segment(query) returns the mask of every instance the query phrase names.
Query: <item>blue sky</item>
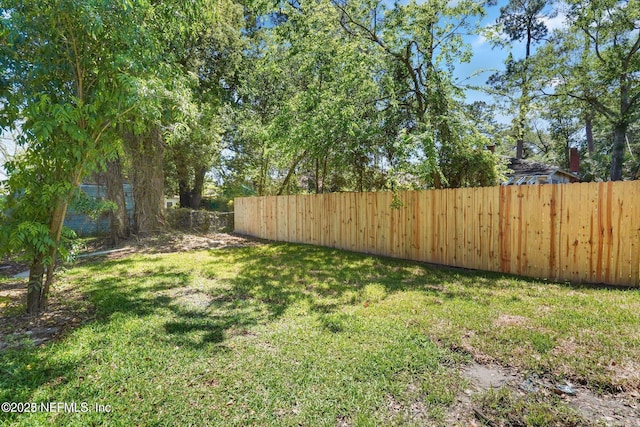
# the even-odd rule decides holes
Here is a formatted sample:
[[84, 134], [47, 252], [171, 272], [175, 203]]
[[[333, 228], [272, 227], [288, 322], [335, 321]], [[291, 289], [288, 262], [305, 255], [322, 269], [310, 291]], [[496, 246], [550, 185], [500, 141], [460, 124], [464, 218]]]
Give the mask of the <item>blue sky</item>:
[[[471, 45], [473, 52], [471, 63], [457, 64], [453, 76], [466, 84], [476, 86], [484, 86], [489, 76], [499, 70], [504, 70], [504, 62], [508, 55], [509, 49], [492, 48], [491, 44], [481, 35], [466, 36], [466, 41]], [[500, 8], [508, 2], [504, 0], [500, 0], [497, 6], [486, 7], [487, 14], [482, 20], [480, 25], [484, 28], [494, 25], [500, 13]], [[561, 14], [557, 14], [557, 16], [543, 19], [544, 20], [550, 32], [563, 26], [565, 17]], [[488, 102], [492, 102], [491, 97], [485, 93], [471, 90], [466, 90], [466, 101], [471, 102], [483, 100]], [[512, 50], [515, 58], [523, 57], [524, 43], [514, 43]], [[476, 77], [470, 77], [477, 73]]]

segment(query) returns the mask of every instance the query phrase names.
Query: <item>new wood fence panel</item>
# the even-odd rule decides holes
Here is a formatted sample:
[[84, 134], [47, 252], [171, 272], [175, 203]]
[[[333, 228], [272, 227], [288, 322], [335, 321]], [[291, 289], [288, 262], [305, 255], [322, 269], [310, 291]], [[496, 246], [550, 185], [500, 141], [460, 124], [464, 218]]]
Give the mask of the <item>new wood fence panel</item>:
[[303, 195], [296, 195], [296, 227], [297, 243], [304, 243], [308, 242], [305, 232], [305, 215], [306, 203], [307, 197]]
[[359, 229], [360, 225], [359, 218], [360, 205], [358, 203], [358, 193], [347, 193], [348, 197], [347, 198], [349, 210], [349, 225], [350, 223], [349, 232], [349, 244], [347, 249], [351, 251], [359, 251]]
[[470, 188], [466, 197], [465, 216], [465, 224], [467, 224], [467, 234], [465, 242], [465, 263], [475, 269], [481, 268], [481, 258], [478, 252], [478, 246], [479, 234], [482, 221], [478, 215], [482, 213], [482, 207], [477, 198], [477, 188]]
[[591, 279], [594, 275], [592, 258], [594, 250], [599, 244], [592, 239], [592, 229], [593, 213], [597, 208], [597, 196], [598, 188], [596, 184], [589, 184], [580, 186], [575, 194], [564, 197], [567, 203], [568, 219], [568, 231], [569, 235], [574, 237], [568, 239], [569, 253], [568, 259], [571, 271], [571, 275], [570, 280], [577, 282], [591, 281]]
[[321, 194], [317, 196], [317, 200], [319, 213], [319, 226], [317, 230], [318, 235], [317, 240], [319, 245], [326, 246], [331, 246], [331, 231], [333, 218], [329, 214], [331, 206], [330, 205], [330, 194]]
[[500, 187], [493, 187], [489, 193], [491, 200], [490, 210], [491, 220], [490, 224], [489, 255], [490, 259], [489, 270], [496, 271], [500, 271], [501, 256], [500, 255], [500, 216], [499, 212], [500, 206]]
[[391, 236], [394, 230], [391, 215], [391, 201], [390, 193], [384, 192], [379, 194], [378, 207], [380, 213], [377, 224], [377, 245], [376, 253], [381, 255], [386, 254], [391, 255], [391, 247], [392, 241]]
[[[244, 227], [249, 230], [250, 234], [261, 238], [261, 228], [264, 221], [260, 208], [263, 200], [255, 198], [257, 199], [246, 199], [244, 206], [248, 212], [243, 216], [247, 221], [251, 221]], [[234, 206], [234, 216], [236, 209]], [[235, 200], [234, 205], [235, 207]], [[234, 220], [235, 223], [235, 217]]]
[[360, 252], [367, 252], [367, 232], [369, 225], [367, 219], [367, 202], [366, 193], [361, 192], [354, 195], [355, 199], [356, 213], [357, 238], [355, 247], [355, 251]]
[[245, 217], [247, 215], [248, 211], [244, 205], [250, 203], [244, 198], [234, 200], [234, 209], [235, 207], [234, 216], [234, 231], [240, 233], [244, 234], [248, 234], [247, 226], [248, 222]]
[[315, 245], [321, 245], [323, 240], [321, 234], [323, 226], [323, 221], [326, 216], [326, 212], [323, 211], [324, 204], [322, 199], [322, 195], [315, 195], [311, 197], [311, 206], [309, 207], [311, 212], [311, 243]]
[[321, 231], [323, 226], [323, 218], [327, 215], [323, 210], [322, 195], [315, 195], [311, 197], [310, 215], [311, 235], [311, 243], [315, 245], [321, 245], [322, 241]]
[[298, 202], [301, 196], [297, 195], [290, 196], [291, 206], [289, 206], [288, 217], [292, 223], [289, 226], [289, 237], [291, 242], [298, 243], [303, 243], [300, 239], [300, 226], [298, 218], [299, 216]]
[[345, 211], [346, 205], [344, 196], [341, 192], [337, 194], [333, 194], [331, 198], [335, 204], [335, 215], [332, 219], [333, 227], [332, 227], [335, 231], [336, 243], [332, 246], [342, 249], [346, 249], [346, 243], [347, 237], [345, 233], [347, 225], [345, 222], [346, 213]]
[[399, 258], [404, 256], [404, 247], [403, 243], [404, 234], [404, 230], [406, 223], [405, 217], [406, 207], [404, 203], [404, 191], [396, 195], [397, 199], [394, 202], [394, 206], [390, 212], [391, 223], [390, 238], [391, 242], [390, 251], [390, 256]]
[[377, 198], [375, 193], [363, 193], [364, 195], [366, 207], [366, 219], [365, 242], [365, 248], [362, 252], [371, 253], [375, 253], [377, 240], [376, 238], [377, 216]]
[[410, 191], [401, 191], [399, 195], [401, 206], [399, 210], [399, 215], [398, 219], [399, 221], [398, 228], [399, 232], [397, 235], [397, 247], [398, 249], [397, 256], [401, 258], [411, 259], [411, 214], [412, 208], [410, 196]]
[[479, 208], [476, 204], [476, 188], [467, 188], [464, 197], [463, 225], [465, 226], [465, 235], [462, 243], [463, 259], [463, 263], [470, 266], [475, 269], [479, 269], [479, 258], [477, 252], [477, 246], [476, 242], [478, 230], [480, 226], [480, 221], [476, 214]]
[[338, 233], [337, 247], [341, 249], [348, 249], [349, 243], [349, 228], [348, 217], [349, 213], [348, 208], [348, 201], [345, 193], [340, 193], [332, 196], [336, 201], [336, 209], [337, 215], [334, 219], [334, 225], [337, 229]]
[[476, 220], [476, 226], [473, 237], [474, 245], [473, 257], [475, 258], [475, 264], [477, 269], [487, 270], [488, 266], [488, 248], [486, 232], [488, 230], [489, 218], [487, 207], [488, 202], [484, 198], [484, 192], [482, 188], [475, 188], [473, 193], [474, 203], [474, 209], [471, 214]]
[[598, 206], [595, 202], [597, 199], [592, 195], [598, 191], [596, 182], [579, 186], [581, 191], [580, 196], [580, 203], [577, 207], [579, 210], [579, 246], [578, 255], [575, 261], [574, 269], [578, 272], [576, 282], [588, 282], [592, 281], [592, 274], [590, 265], [590, 261], [593, 251], [594, 243], [591, 237], [591, 230], [592, 212]]
[[[451, 261], [449, 253], [450, 246], [453, 243], [451, 231], [453, 228], [453, 207], [452, 200], [450, 200], [451, 191], [444, 190], [435, 192], [436, 194], [435, 207], [438, 212], [438, 223], [437, 227], [438, 231], [438, 243], [437, 243], [439, 250], [438, 258], [440, 263], [450, 265]], [[449, 212], [448, 210], [450, 206], [451, 210]]]
[[540, 223], [540, 211], [530, 209], [529, 206], [533, 205], [544, 206], [544, 199], [543, 194], [538, 189], [543, 186], [529, 186], [527, 193], [527, 199], [524, 204], [523, 209], [523, 214], [525, 221], [523, 228], [524, 240], [522, 247], [523, 255], [523, 264], [525, 272], [523, 274], [534, 277], [540, 277], [540, 267], [546, 264], [544, 256], [545, 251], [540, 250], [539, 234], [538, 233], [542, 225]]
[[259, 236], [260, 232], [261, 217], [261, 213], [258, 209], [257, 203], [249, 203], [250, 199], [245, 199], [245, 207], [244, 205], [245, 213], [244, 218], [246, 222], [245, 227], [247, 229], [247, 233], [254, 235]]
[[[634, 193], [628, 182], [623, 182], [622, 185], [613, 186], [614, 214], [614, 224], [617, 224], [615, 235], [617, 239], [615, 248], [616, 252], [614, 256], [615, 262], [616, 280], [619, 281], [629, 280], [632, 276], [631, 260], [633, 259], [632, 249], [633, 223], [633, 216], [630, 210], [630, 203], [633, 199], [629, 200], [628, 197]], [[636, 212], [635, 219], [637, 222], [640, 218], [640, 212]], [[629, 260], [629, 262], [624, 262], [624, 260]]]
[[388, 222], [388, 235], [386, 239], [388, 241], [385, 247], [385, 253], [392, 257], [396, 256], [396, 241], [398, 230], [397, 226], [398, 222], [397, 213], [398, 215], [398, 209], [392, 206], [394, 200], [388, 199], [390, 200], [384, 202], [385, 204], [390, 206], [386, 211], [386, 215]]
[[458, 261], [458, 255], [459, 241], [458, 236], [462, 231], [462, 215], [461, 207], [459, 206], [463, 189], [460, 191], [447, 190], [447, 204], [450, 208], [450, 213], [447, 217], [447, 231], [448, 237], [445, 243], [448, 249], [447, 255], [448, 257], [447, 265], [461, 266], [463, 264]]
[[272, 219], [270, 215], [270, 198], [266, 197], [261, 200], [260, 209], [260, 217], [265, 219], [260, 224], [260, 236], [263, 238], [269, 238], [270, 236], [268, 227], [270, 227]]
[[418, 214], [419, 228], [420, 230], [418, 238], [419, 240], [417, 244], [419, 246], [417, 259], [419, 260], [432, 258], [431, 254], [433, 249], [433, 239], [432, 216], [430, 193], [430, 191], [422, 191], [416, 192], [418, 199]]
[[555, 185], [513, 186], [436, 190], [371, 193], [340, 193], [316, 195], [275, 196], [239, 198], [235, 201], [235, 231], [268, 239], [329, 246], [349, 250], [455, 266], [517, 274], [539, 278], [632, 286], [640, 287], [640, 181]]
[[343, 193], [345, 208], [344, 227], [346, 240], [345, 245], [346, 250], [354, 251], [356, 247], [357, 226], [355, 213], [356, 209], [354, 205], [354, 197], [355, 193]]
[[511, 273], [511, 217], [511, 191], [513, 187], [509, 186], [504, 186], [499, 189], [500, 193], [499, 198], [499, 246], [498, 253], [500, 264], [499, 271], [507, 273]]
[[330, 209], [331, 194], [322, 194], [319, 198], [321, 206], [320, 208], [322, 211], [322, 225], [320, 231], [320, 244], [324, 246], [331, 246], [331, 230], [333, 226], [333, 219], [328, 213]]
[[630, 217], [631, 226], [629, 231], [631, 252], [631, 274], [629, 279], [629, 283], [636, 283], [640, 285], [640, 202], [640, 191], [632, 186], [630, 182], [627, 194], [630, 194], [630, 202], [627, 210]]
[[549, 189], [550, 185], [540, 185], [533, 188], [530, 197], [529, 202], [540, 206], [540, 210], [527, 209], [528, 219], [526, 252], [528, 261], [527, 268], [527, 274], [534, 277], [544, 277], [547, 267], [550, 262], [548, 247], [548, 241], [544, 238], [549, 235], [549, 223], [547, 215], [551, 197]]
[[419, 192], [413, 191], [409, 193], [408, 197], [410, 201], [410, 211], [408, 212], [410, 224], [408, 232], [409, 238], [409, 251], [408, 258], [414, 260], [420, 260], [421, 230], [419, 196]]

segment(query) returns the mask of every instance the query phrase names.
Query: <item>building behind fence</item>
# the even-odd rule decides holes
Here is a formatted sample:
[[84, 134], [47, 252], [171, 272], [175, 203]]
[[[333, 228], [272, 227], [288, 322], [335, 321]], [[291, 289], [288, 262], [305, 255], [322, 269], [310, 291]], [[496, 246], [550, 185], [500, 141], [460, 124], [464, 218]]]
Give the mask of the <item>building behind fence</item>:
[[500, 272], [554, 280], [640, 287], [640, 181], [619, 182], [492, 187], [418, 191], [367, 193], [345, 193], [237, 198], [235, 202], [235, 232], [267, 239], [327, 246], [354, 251], [460, 267]]
[[[78, 212], [71, 208], [67, 213], [64, 224], [67, 227], [73, 230], [80, 236], [97, 235], [109, 233], [110, 227], [109, 214], [105, 211], [95, 218], [82, 213]], [[98, 184], [81, 184], [80, 188], [88, 197], [103, 200], [106, 198], [106, 186]], [[134, 202], [131, 184], [125, 183], [123, 186], [127, 215], [130, 225], [133, 221]]]
[[[214, 212], [208, 211], [176, 208], [172, 207], [166, 210], [166, 221], [169, 228], [175, 230], [204, 233], [217, 232], [228, 232], [233, 230], [233, 212]], [[109, 212], [104, 212], [95, 217], [91, 217], [85, 214], [70, 209], [65, 220], [65, 225], [73, 230], [80, 236], [100, 235], [109, 233], [110, 229]], [[79, 187], [88, 197], [102, 200], [106, 198], [106, 186], [97, 184], [83, 184]], [[123, 187], [125, 198], [126, 208], [129, 225], [133, 225], [133, 218], [135, 202], [133, 197], [131, 184], [125, 183]], [[166, 203], [172, 203], [177, 201], [167, 198]]]

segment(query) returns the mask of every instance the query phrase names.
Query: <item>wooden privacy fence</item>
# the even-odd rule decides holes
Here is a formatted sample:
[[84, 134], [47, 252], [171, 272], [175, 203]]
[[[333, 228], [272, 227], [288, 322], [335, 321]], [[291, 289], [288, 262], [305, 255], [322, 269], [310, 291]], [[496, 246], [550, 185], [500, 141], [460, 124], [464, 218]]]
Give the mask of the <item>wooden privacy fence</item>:
[[474, 269], [494, 271], [562, 281], [600, 283], [639, 287], [640, 283], [640, 181], [495, 187], [398, 192], [396, 204], [390, 192], [276, 196], [237, 198], [235, 202], [235, 232], [272, 240], [313, 244], [361, 252]]

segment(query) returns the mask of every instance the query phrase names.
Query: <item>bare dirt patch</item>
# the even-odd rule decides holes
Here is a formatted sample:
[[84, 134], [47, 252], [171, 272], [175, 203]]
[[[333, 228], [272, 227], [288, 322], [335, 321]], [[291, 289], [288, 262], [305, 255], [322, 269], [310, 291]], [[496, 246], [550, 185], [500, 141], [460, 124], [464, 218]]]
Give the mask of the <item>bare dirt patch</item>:
[[87, 245], [84, 253], [98, 252], [110, 250], [117, 250], [112, 253], [104, 255], [110, 259], [116, 259], [126, 257], [135, 253], [169, 253], [198, 250], [253, 246], [262, 244], [262, 241], [254, 238], [250, 238], [235, 234], [218, 233], [204, 234], [188, 234], [177, 232], [170, 232], [153, 236], [143, 237], [134, 237], [115, 246], [109, 246], [106, 239], [99, 239]]
[[205, 292], [189, 287], [182, 287], [176, 288], [164, 292], [164, 294], [170, 297], [174, 303], [183, 308], [189, 310], [204, 310], [208, 308], [214, 300], [214, 297]]
[[[633, 394], [615, 395], [609, 394], [597, 395], [586, 387], [564, 383], [554, 383], [551, 379], [534, 375], [525, 375], [514, 369], [498, 365], [494, 363], [489, 365], [473, 362], [461, 369], [461, 375], [469, 380], [470, 386], [457, 400], [449, 415], [449, 419], [452, 425], [473, 425], [468, 423], [471, 418], [475, 418], [487, 423], [486, 415], [483, 415], [473, 403], [471, 398], [492, 389], [507, 388], [515, 395], [522, 396], [529, 394], [535, 394], [543, 398], [553, 395], [558, 396], [587, 420], [592, 420], [603, 425], [614, 427], [640, 427], [640, 406], [638, 396]], [[566, 393], [566, 390], [571, 390], [572, 394]]]
[[612, 382], [613, 386], [621, 390], [625, 390], [626, 389], [634, 391], [635, 389], [635, 396], [640, 398], [640, 362], [627, 360], [619, 363], [611, 362], [607, 368], [612, 374]]
[[501, 314], [497, 320], [494, 323], [495, 326], [525, 326], [529, 323], [529, 319], [525, 317], [517, 315], [513, 315]]
[[412, 424], [423, 425], [429, 425], [430, 418], [427, 406], [422, 400], [416, 400], [407, 405], [405, 405], [396, 400], [393, 395], [387, 395], [387, 401], [388, 413], [391, 415], [389, 420], [391, 424], [395, 424], [395, 422], [404, 421], [411, 422]]
[[471, 397], [480, 392], [483, 392], [492, 388], [499, 388], [515, 381], [515, 374], [506, 371], [495, 369], [495, 365], [491, 364], [482, 364], [474, 362], [461, 368], [460, 374], [470, 382], [470, 387], [466, 389], [460, 394], [456, 396], [456, 400], [446, 415], [446, 421], [447, 425], [456, 426], [476, 426], [480, 425], [477, 421], [478, 416], [476, 407], [472, 401]]
[[0, 283], [0, 351], [10, 348], [18, 348], [27, 345], [38, 346], [63, 335], [83, 324], [94, 319], [95, 309], [79, 290], [69, 286], [56, 289], [51, 293], [49, 300], [49, 309], [44, 313], [38, 316], [32, 316], [25, 314], [26, 304], [26, 284], [24, 280]]
[[466, 366], [462, 370], [463, 376], [468, 379], [475, 388], [482, 391], [485, 391], [491, 388], [499, 388], [517, 380], [517, 373], [498, 368], [496, 365], [484, 365], [477, 363], [473, 363]]

